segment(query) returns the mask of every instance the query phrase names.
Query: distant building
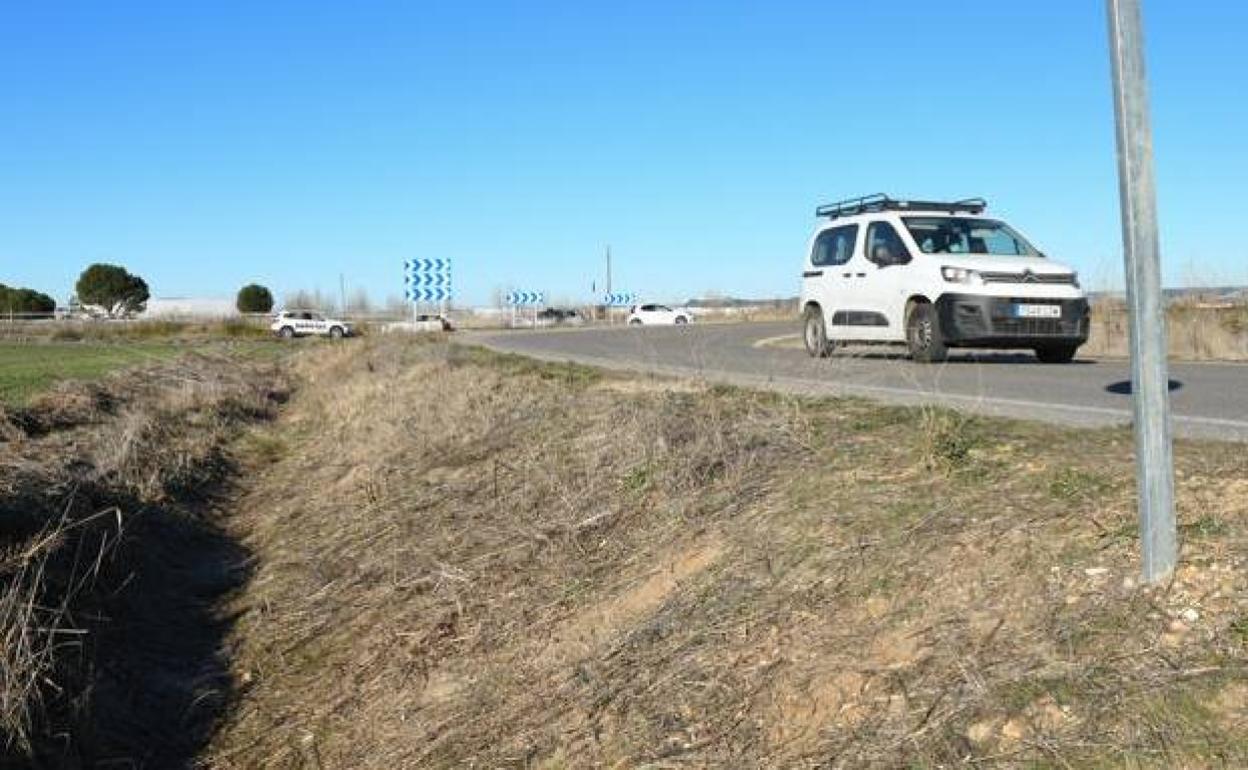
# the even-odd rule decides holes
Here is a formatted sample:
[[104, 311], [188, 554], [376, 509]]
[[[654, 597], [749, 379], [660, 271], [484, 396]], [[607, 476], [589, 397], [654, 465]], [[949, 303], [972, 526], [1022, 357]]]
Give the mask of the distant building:
[[145, 310], [138, 316], [143, 319], [182, 320], [209, 320], [236, 317], [240, 315], [233, 299], [214, 298], [151, 298], [147, 301]]

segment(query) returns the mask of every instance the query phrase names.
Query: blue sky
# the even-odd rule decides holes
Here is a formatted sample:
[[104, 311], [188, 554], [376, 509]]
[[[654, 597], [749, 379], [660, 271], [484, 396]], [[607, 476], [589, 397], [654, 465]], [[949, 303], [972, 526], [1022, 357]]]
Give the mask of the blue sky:
[[[876, 191], [919, 197], [980, 195], [1052, 256], [1074, 263], [1098, 287], [1122, 283], [1105, 11], [1099, 0], [921, 2], [886, 3], [579, 2], [421, 3], [6, 3], [0, 23], [0, 282], [32, 286], [64, 299], [89, 261], [118, 261], [146, 278], [157, 296], [228, 296], [253, 279], [282, 292], [304, 287], [336, 292], [339, 274], [378, 300], [401, 292], [401, 262], [408, 257], [451, 257], [460, 302], [487, 303], [497, 287], [540, 289], [563, 299], [587, 299], [609, 243], [615, 257], [615, 286], [664, 300], [713, 292], [752, 296], [793, 294], [816, 203]], [[1166, 280], [1169, 285], [1248, 282], [1241, 204], [1247, 169], [1247, 4], [1151, 2], [1145, 3]]]

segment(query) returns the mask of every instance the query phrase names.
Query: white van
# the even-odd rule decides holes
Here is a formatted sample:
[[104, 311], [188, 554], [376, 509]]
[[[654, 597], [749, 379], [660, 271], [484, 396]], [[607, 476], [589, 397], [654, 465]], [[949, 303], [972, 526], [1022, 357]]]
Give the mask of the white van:
[[878, 194], [819, 207], [815, 214], [821, 218], [805, 258], [801, 294], [805, 346], [812, 356], [825, 357], [841, 342], [905, 343], [916, 362], [943, 361], [949, 347], [1028, 348], [1044, 363], [1068, 363], [1089, 336], [1088, 303], [1074, 269], [1049, 259], [1003, 221], [983, 216], [988, 204], [982, 199], [941, 202], [897, 200]]

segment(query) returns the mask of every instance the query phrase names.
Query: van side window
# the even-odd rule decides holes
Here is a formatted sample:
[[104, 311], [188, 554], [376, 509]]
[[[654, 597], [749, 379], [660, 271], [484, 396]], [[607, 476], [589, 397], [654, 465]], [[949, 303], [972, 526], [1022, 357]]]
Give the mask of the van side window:
[[870, 224], [867, 231], [866, 255], [868, 260], [882, 267], [886, 266], [907, 264], [912, 260], [908, 251], [896, 230], [889, 222], [879, 221]]
[[847, 225], [823, 231], [817, 238], [814, 247], [811, 260], [813, 266], [827, 266], [842, 265], [848, 262], [852, 256], [856, 242], [858, 230], [858, 225]]

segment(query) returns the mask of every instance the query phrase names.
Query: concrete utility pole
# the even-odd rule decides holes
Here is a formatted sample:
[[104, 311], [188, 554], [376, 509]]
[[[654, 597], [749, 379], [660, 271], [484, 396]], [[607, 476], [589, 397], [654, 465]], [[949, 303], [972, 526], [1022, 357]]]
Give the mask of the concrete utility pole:
[[[609, 243], [605, 248], [606, 270], [606, 279], [605, 294], [610, 295], [612, 291], [612, 275], [611, 252]], [[604, 305], [603, 310], [604, 316], [608, 321], [612, 321], [612, 309], [609, 300]]]
[[1173, 572], [1177, 554], [1171, 427], [1168, 386], [1166, 319], [1161, 287], [1153, 156], [1140, 0], [1107, 0], [1114, 92], [1118, 162], [1129, 324], [1143, 581], [1150, 583], [1160, 582]]

